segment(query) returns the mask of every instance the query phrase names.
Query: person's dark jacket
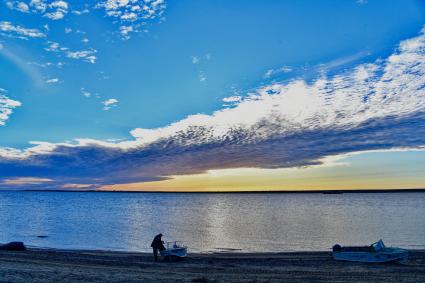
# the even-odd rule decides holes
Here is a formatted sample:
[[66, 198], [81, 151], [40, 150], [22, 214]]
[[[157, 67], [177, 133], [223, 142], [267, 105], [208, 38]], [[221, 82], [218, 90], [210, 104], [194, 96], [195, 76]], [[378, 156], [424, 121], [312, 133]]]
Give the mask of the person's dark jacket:
[[164, 248], [163, 241], [162, 243], [161, 236], [163, 235], [158, 234], [160, 235], [156, 235], [153, 240], [151, 244], [151, 247], [155, 249], [163, 250]]

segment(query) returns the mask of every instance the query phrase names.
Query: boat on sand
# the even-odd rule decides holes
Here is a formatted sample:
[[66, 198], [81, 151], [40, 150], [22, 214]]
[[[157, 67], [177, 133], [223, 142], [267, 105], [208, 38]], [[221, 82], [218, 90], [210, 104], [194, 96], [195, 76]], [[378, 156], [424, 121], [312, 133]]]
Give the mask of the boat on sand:
[[336, 260], [350, 261], [361, 262], [373, 262], [377, 263], [390, 262], [406, 262], [408, 259], [408, 251], [404, 249], [392, 247], [386, 247], [381, 239], [379, 241], [369, 246], [349, 246], [343, 247], [337, 244], [333, 246], [332, 251], [333, 258]]
[[164, 257], [164, 259], [179, 258], [183, 258], [187, 256], [187, 246], [184, 246], [182, 242], [178, 241], [173, 241], [175, 242], [167, 242], [166, 245], [166, 249], [161, 251], [160, 252], [162, 257]]

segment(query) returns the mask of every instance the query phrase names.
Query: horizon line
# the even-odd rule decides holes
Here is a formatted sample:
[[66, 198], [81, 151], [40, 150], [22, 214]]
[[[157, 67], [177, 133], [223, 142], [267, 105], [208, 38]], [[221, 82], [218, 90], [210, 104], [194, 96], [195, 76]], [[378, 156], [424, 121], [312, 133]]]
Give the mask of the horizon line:
[[202, 194], [215, 193], [213, 194], [222, 193], [228, 193], [232, 194], [239, 193], [245, 193], [243, 194], [253, 193], [257, 194], [262, 193], [287, 193], [291, 194], [302, 193], [313, 193], [332, 194], [355, 193], [390, 193], [405, 192], [409, 193], [418, 192], [425, 192], [425, 188], [410, 188], [408, 189], [355, 189], [333, 190], [266, 190], [255, 190], [251, 191], [247, 190], [241, 191], [221, 191], [217, 190], [213, 191], [163, 191], [145, 190], [141, 191], [123, 190], [73, 190], [55, 189], [51, 190], [47, 189], [38, 189], [16, 190], [1, 190], [4, 192], [18, 192], [16, 191], [25, 192], [79, 192], [102, 193], [181, 193], [186, 194], [191, 193]]

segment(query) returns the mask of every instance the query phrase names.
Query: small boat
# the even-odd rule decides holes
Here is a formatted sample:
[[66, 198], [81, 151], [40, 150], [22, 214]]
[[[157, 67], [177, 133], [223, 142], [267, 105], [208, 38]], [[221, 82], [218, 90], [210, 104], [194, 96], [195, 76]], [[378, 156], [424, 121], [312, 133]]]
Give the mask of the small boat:
[[162, 256], [166, 259], [170, 259], [171, 257], [182, 258], [186, 257], [187, 255], [187, 246], [184, 246], [182, 242], [178, 241], [173, 241], [175, 242], [167, 242], [166, 245], [166, 249], [161, 251], [160, 250], [161, 256]]
[[332, 255], [335, 260], [351, 261], [360, 262], [374, 262], [378, 263], [389, 262], [406, 262], [408, 259], [408, 251], [400, 248], [386, 247], [381, 239], [379, 241], [369, 246], [351, 246], [343, 247], [337, 244], [333, 246], [332, 251], [333, 249]]

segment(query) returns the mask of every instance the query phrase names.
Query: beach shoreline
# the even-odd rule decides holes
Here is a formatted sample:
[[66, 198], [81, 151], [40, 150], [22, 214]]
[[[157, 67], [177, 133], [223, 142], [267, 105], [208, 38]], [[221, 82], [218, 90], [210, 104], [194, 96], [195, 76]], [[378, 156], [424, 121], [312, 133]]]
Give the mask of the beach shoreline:
[[330, 252], [300, 252], [254, 253], [231, 252], [215, 253], [197, 253], [191, 254], [184, 260], [173, 262], [154, 262], [151, 254], [147, 253], [89, 250], [70, 250], [30, 248], [26, 251], [0, 251], [0, 282], [378, 282], [425, 282], [425, 250], [413, 250], [409, 252], [409, 262], [405, 264], [392, 263], [376, 264], [341, 262], [333, 260]]

